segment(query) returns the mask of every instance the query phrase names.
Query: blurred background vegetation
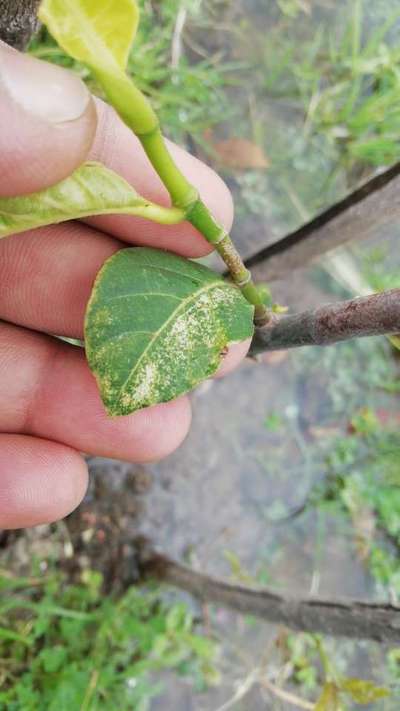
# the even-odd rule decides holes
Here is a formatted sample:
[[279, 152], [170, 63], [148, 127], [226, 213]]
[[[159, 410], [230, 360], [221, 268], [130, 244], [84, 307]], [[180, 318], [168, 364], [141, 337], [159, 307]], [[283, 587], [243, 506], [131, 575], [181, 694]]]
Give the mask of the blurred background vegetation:
[[[142, 22], [128, 66], [140, 87], [151, 97], [166, 134], [220, 171], [234, 193], [237, 215], [233, 234], [244, 256], [295, 228], [400, 158], [400, 10], [395, 0], [326, 0], [141, 0]], [[250, 619], [235, 620], [236, 637], [216, 608], [199, 609], [187, 598], [160, 586], [118, 588], [89, 556], [84, 559], [78, 577], [64, 563], [70, 543], [62, 524], [46, 529], [55, 546], [35, 547], [24, 561], [11, 563], [5, 544], [0, 557], [0, 709], [6, 711], [128, 709], [218, 709], [253, 709], [350, 709], [363, 707], [388, 711], [397, 710], [400, 687], [400, 649], [275, 630], [265, 645], [259, 642], [263, 628]], [[300, 545], [312, 546], [313, 574], [310, 592], [318, 593], [323, 561], [332, 543], [350, 550], [355, 569], [362, 571], [365, 598], [397, 601], [400, 594], [400, 459], [399, 360], [388, 341], [373, 339], [322, 351], [311, 349], [294, 354], [289, 370], [302, 398], [279, 408], [265, 406], [258, 425], [269, 446], [261, 465], [265, 471], [264, 487], [278, 481], [283, 493], [295, 482], [301, 503], [293, 506], [287, 494], [275, 495], [268, 505], [257, 503], [259, 516], [274, 533], [248, 563], [235, 548], [221, 546], [225, 574], [236, 580], [262, 583], [286, 589], [281, 574]], [[312, 292], [336, 297], [399, 286], [398, 229], [367, 245], [341, 250], [306, 275]], [[66, 57], [44, 31], [31, 43], [31, 53], [75, 70], [97, 91], [89, 72]], [[268, 359], [267, 364], [283, 378], [288, 364]], [[183, 684], [189, 696], [173, 705], [174, 688]], [[308, 381], [318, 372], [318, 389], [308, 396]], [[255, 644], [257, 661], [246, 652]], [[295, 428], [293, 422], [307, 421], [307, 427]], [[344, 575], [338, 563], [337, 578]]]

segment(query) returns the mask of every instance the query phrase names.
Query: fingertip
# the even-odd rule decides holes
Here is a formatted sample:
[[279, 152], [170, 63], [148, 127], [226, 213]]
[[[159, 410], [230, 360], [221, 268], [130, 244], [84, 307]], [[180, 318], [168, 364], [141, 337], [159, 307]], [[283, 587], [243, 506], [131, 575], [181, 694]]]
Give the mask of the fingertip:
[[[139, 411], [128, 417], [118, 418], [113, 422], [118, 422], [125, 433], [126, 441], [128, 441], [127, 433], [131, 430], [134, 434], [133, 442], [132, 459], [137, 462], [148, 463], [160, 461], [178, 449], [186, 438], [190, 428], [192, 417], [191, 405], [188, 396], [181, 396], [170, 402], [153, 406]], [[129, 452], [124, 451], [124, 457], [129, 456]]]
[[235, 343], [230, 345], [227, 352], [224, 356], [221, 364], [215, 376], [217, 378], [225, 377], [227, 375], [237, 368], [241, 362], [246, 356], [250, 347], [251, 339], [248, 339], [239, 343]]
[[95, 104], [87, 88], [77, 76], [65, 69], [11, 50], [4, 45], [0, 45], [0, 195], [11, 196], [33, 193], [61, 181], [71, 173], [85, 160], [95, 136], [97, 125], [97, 114]]
[[0, 439], [0, 527], [4, 529], [23, 528], [52, 522], [63, 518], [76, 508], [84, 497], [88, 482], [88, 474], [86, 464], [78, 452], [64, 445], [46, 440], [23, 435], [11, 435], [1, 434]]

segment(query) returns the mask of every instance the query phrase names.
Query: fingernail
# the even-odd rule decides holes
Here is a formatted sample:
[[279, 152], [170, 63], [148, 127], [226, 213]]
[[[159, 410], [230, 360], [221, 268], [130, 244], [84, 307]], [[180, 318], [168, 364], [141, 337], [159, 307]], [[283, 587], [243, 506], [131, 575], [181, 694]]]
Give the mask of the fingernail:
[[22, 110], [38, 118], [54, 124], [62, 123], [76, 120], [83, 115], [90, 101], [90, 94], [81, 80], [67, 70], [13, 50], [0, 41], [0, 93], [2, 88]]

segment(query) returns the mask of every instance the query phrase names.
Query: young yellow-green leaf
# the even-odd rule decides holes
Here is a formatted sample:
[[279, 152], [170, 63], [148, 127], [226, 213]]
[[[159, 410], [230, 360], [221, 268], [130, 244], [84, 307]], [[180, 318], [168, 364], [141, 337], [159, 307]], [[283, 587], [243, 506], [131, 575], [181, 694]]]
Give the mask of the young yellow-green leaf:
[[188, 391], [205, 379], [214, 374], [220, 365], [222, 352], [228, 344], [248, 338], [253, 334], [253, 308], [243, 297], [238, 289], [208, 268], [164, 251], [147, 248], [132, 248], [119, 251], [104, 264], [97, 277], [87, 309], [85, 327], [85, 344], [88, 363], [97, 380], [106, 411], [111, 415], [125, 415], [147, 406], [168, 401]]
[[341, 681], [340, 685], [341, 689], [351, 696], [353, 701], [358, 704], [369, 704], [382, 698], [390, 696], [390, 691], [383, 687], [376, 686], [373, 682], [356, 678], [346, 678]]
[[129, 52], [137, 30], [139, 16], [139, 12], [136, 0], [67, 0], [43, 0], [40, 7], [39, 16], [42, 21], [48, 28], [59, 44], [74, 58], [89, 65], [93, 68], [103, 67], [112, 73], [113, 65], [117, 65], [120, 70], [125, 71]]
[[25, 196], [8, 198], [0, 198], [0, 238], [30, 229], [68, 220], [81, 218], [91, 215], [120, 213], [146, 217], [154, 221], [165, 223], [174, 223], [183, 220], [181, 212], [175, 209], [171, 210], [155, 205], [142, 197], [122, 178], [112, 171], [97, 163], [85, 163], [70, 176], [61, 182], [42, 191]]
[[60, 0], [42, 0], [39, 12], [39, 17], [64, 50], [74, 58], [88, 65], [102, 88], [108, 100], [131, 129], [137, 134], [149, 133], [157, 128], [158, 121], [152, 107], [125, 72], [129, 51], [137, 29], [139, 14], [136, 0]]
[[392, 346], [398, 350], [400, 350], [400, 336], [398, 335], [394, 335], [396, 336], [390, 336], [389, 338], [390, 343], [391, 341]]

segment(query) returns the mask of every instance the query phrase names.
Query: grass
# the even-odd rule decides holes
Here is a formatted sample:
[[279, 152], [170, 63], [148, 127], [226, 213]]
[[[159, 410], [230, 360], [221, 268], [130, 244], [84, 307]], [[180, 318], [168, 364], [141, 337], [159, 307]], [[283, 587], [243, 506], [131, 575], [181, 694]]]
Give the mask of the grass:
[[400, 18], [400, 10], [394, 11], [378, 29], [367, 29], [364, 24], [363, 11], [365, 3], [361, 0], [356, 0], [350, 6], [348, 21], [342, 29], [331, 31], [321, 26], [300, 45], [295, 36], [296, 23], [289, 24], [286, 39], [277, 34], [265, 42], [264, 57], [265, 76], [260, 80], [266, 98], [271, 97], [290, 99], [295, 102], [297, 110], [303, 114], [305, 136], [310, 137], [315, 134], [324, 136], [329, 143], [335, 146], [338, 159], [348, 171], [354, 170], [357, 162], [378, 166], [390, 164], [400, 156], [399, 134], [400, 130], [400, 47], [388, 43], [387, 37]]
[[318, 22], [317, 13], [306, 16], [301, 6], [315, 7], [313, 3], [288, 2], [285, 7], [292, 7], [269, 25], [266, 32], [244, 34], [242, 38], [242, 53], [253, 66], [246, 75], [247, 107], [242, 114], [243, 125], [271, 161], [268, 171], [249, 171], [238, 177], [238, 204], [242, 214], [252, 214], [270, 221], [280, 233], [294, 228], [343, 196], [378, 168], [389, 165], [400, 159], [400, 51], [394, 32], [400, 21], [399, 8], [386, 14], [385, 21], [378, 24], [367, 23], [368, 3], [363, 0], [342, 3], [339, 10], [326, 11], [325, 22]]
[[162, 694], [161, 672], [170, 671], [189, 677], [194, 691], [203, 689], [218, 679], [215, 663], [216, 644], [196, 632], [194, 619], [187, 606], [180, 602], [164, 602], [158, 588], [144, 590], [132, 587], [117, 599], [103, 596], [101, 589], [102, 579], [99, 573], [86, 569], [79, 584], [72, 585], [61, 572], [42, 574], [33, 572], [31, 578], [21, 578], [0, 570], [0, 709], [6, 711], [66, 711], [123, 710], [147, 711], [152, 699]]
[[340, 518], [344, 513], [349, 520], [354, 555], [368, 567], [376, 583], [377, 591], [381, 596], [400, 596], [400, 565], [399, 561], [400, 541], [400, 465], [399, 461], [400, 437], [398, 430], [398, 417], [383, 410], [362, 409], [351, 418], [349, 435], [336, 438], [326, 456], [326, 476], [322, 482], [313, 487], [304, 510], [313, 507], [325, 512], [330, 516]]

